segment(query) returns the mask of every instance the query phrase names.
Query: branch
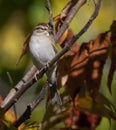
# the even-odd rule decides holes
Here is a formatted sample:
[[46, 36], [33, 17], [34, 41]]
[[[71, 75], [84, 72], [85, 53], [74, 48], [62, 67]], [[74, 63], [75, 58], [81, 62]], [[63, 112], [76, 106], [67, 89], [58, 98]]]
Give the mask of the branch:
[[[16, 103], [16, 102], [23, 93], [21, 94], [21, 90], [22, 92], [23, 90], [22, 89], [25, 83], [31, 79], [37, 70], [35, 67], [36, 66], [32, 66], [30, 69], [21, 80], [16, 86], [12, 88], [7, 96], [4, 100], [1, 106], [3, 108], [4, 108], [5, 111], [7, 111], [12, 105]], [[19, 92], [21, 95], [18, 97], [19, 93], [18, 95]]]
[[[22, 94], [32, 85], [36, 82], [36, 79], [32, 76], [35, 74], [36, 70], [34, 67], [32, 67], [20, 82], [12, 89], [11, 90], [7, 96], [4, 100], [1, 106], [1, 107], [5, 109], [6, 112], [13, 104], [15, 104]], [[69, 16], [69, 15], [66, 16], [68, 16], [66, 20], [63, 25], [63, 29], [61, 26], [61, 28], [58, 32], [55, 37], [56, 37], [56, 42], [59, 39], [61, 34], [60, 31], [62, 31], [62, 33], [65, 32], [66, 28], [64, 26], [68, 24], [68, 25], [70, 24], [67, 22], [71, 22], [72, 19], [70, 18], [74, 18]], [[79, 2], [77, 2], [76, 7], [71, 10], [71, 13], [69, 12], [71, 16], [73, 16], [78, 12], [74, 11], [72, 10], [76, 8], [78, 8], [75, 10], [79, 10], [78, 7], [79, 9], [82, 5], [82, 2], [83, 4], [86, 0], [78, 0]], [[39, 74], [38, 75], [38, 79], [46, 72], [48, 68], [46, 68], [46, 66], [42, 69], [41, 69]], [[55, 58], [55, 61], [53, 60], [51, 65], [54, 64], [57, 60], [57, 58]], [[79, 1], [83, 1], [81, 2]], [[68, 52], [68, 49], [67, 50]]]
[[[87, 1], [85, 0], [75, 0], [77, 1], [73, 7], [71, 8], [69, 13], [68, 13], [66, 18], [62, 26], [59, 30], [55, 37], [55, 41], [57, 42], [65, 31], [68, 27], [70, 23], [78, 11], [79, 11], [80, 7], [82, 7], [82, 5]], [[67, 7], [67, 6], [66, 5], [66, 7]], [[66, 11], [67, 11], [67, 10], [66, 9]]]
[[48, 120], [42, 123], [40, 128], [38, 129], [41, 130], [48, 130], [49, 129], [60, 122], [68, 117], [70, 117], [68, 116], [72, 114], [71, 113], [66, 111], [65, 111], [63, 112], [62, 112], [53, 116]]
[[[93, 14], [94, 15], [92, 15], [87, 23], [83, 28], [83, 30], [81, 30], [79, 34], [76, 34], [74, 38], [75, 38], [79, 35], [85, 32], [83, 31], [86, 31], [87, 27], [89, 27], [92, 22], [93, 19], [97, 16], [99, 8], [98, 7], [100, 6], [96, 6], [97, 10], [97, 14], [95, 10]], [[27, 119], [31, 116], [28, 116], [31, 114], [31, 110], [30, 109], [30, 114], [28, 112], [29, 108], [32, 109], [31, 104], [30, 107], [28, 105], [26, 112], [24, 112], [24, 114], [20, 117], [24, 117], [19, 119], [21, 119], [22, 119], [22, 121], [23, 123], [23, 120], [24, 119]], [[47, 126], [45, 122], [44, 124], [45, 124], [45, 127], [44, 129], [48, 129], [49, 126], [50, 128], [50, 123], [52, 125], [55, 123], [51, 122], [53, 123], [48, 122], [47, 124], [48, 124]], [[72, 45], [74, 43], [70, 42], [69, 43], [68, 45]], [[51, 67], [52, 65], [52, 60], [51, 62]], [[56, 61], [53, 61], [53, 65], [54, 63]], [[39, 76], [40, 72], [38, 75], [40, 78], [40, 74]], [[39, 98], [41, 99], [41, 95]], [[21, 120], [17, 121], [17, 122], [21, 122], [19, 121]], [[71, 42], [73, 40], [72, 38]], [[46, 67], [45, 69], [47, 69]], [[27, 117], [26, 115], [27, 113]], [[26, 116], [27, 118], [25, 118]], [[17, 126], [16, 124], [15, 126]], [[104, 49], [104, 48], [103, 47], [103, 49]], [[105, 49], [106, 49], [106, 48], [105, 47]], [[97, 51], [97, 50], [96, 49], [96, 51]], [[62, 52], [62, 51], [61, 50], [61, 52]], [[86, 58], [87, 58], [87, 57], [86, 56]], [[56, 60], [57, 60], [57, 59], [56, 58]], [[35, 104], [35, 103], [34, 102], [34, 104]], [[25, 115], [25, 113], [26, 113], [26, 114]], [[44, 125], [43, 125], [43, 126], [44, 126]]]
[[[9, 96], [10, 99], [8, 99], [8, 95], [5, 99], [2, 105], [2, 107], [6, 110], [8, 110], [20, 97], [30, 86], [36, 82], [36, 80], [33, 76], [30, 80], [30, 77], [29, 80], [26, 80], [27, 82], [25, 83], [25, 79], [23, 82], [23, 80], [18, 83], [15, 87], [16, 88], [10, 91], [12, 91], [11, 95], [13, 96]], [[96, 4], [95, 9], [92, 15], [84, 27], [83, 27], [81, 31], [75, 35], [74, 36], [70, 42], [64, 47], [62, 51], [56, 54], [56, 55], [50, 63], [50, 64], [49, 68], [50, 67], [63, 55], [69, 50], [71, 46], [89, 27], [98, 14], [101, 3], [102, 0], [98, 0], [98, 2]], [[84, 3], [87, 0], [79, 0], [77, 5], [79, 6], [76, 7], [74, 6], [71, 11], [72, 13], [69, 12], [70, 15], [68, 15], [60, 30], [58, 32], [56, 36], [55, 37], [56, 41], [58, 41], [58, 40], [66, 29], [71, 21], [71, 20], [74, 16], [74, 15]], [[48, 67], [46, 66], [44, 67], [43, 67], [37, 75], [38, 81], [48, 69]], [[31, 74], [33, 72], [32, 70]], [[79, 8], [77, 9], [75, 8]], [[76, 9], [76, 11], [74, 10]], [[10, 93], [8, 94], [10, 95]], [[20, 84], [22, 85], [19, 85]]]
[[33, 101], [28, 105], [27, 106], [26, 110], [25, 111], [21, 116], [14, 124], [14, 125], [16, 128], [21, 125], [24, 121], [30, 118], [32, 112], [40, 102], [44, 99], [47, 87], [47, 84], [45, 84], [42, 88], [42, 89], [38, 95], [37, 99], [36, 99]]
[[48, 0], [46, 0], [47, 6], [46, 7], [48, 11], [49, 17], [49, 24], [52, 28], [53, 33], [53, 37], [55, 35], [54, 30], [53, 21], [53, 17], [51, 7], [50, 1]]
[[[60, 57], [64, 55], [69, 49], [70, 51], [70, 48], [77, 39], [79, 39], [79, 38], [83, 33], [84, 35], [85, 30], [86, 32], [87, 30], [92, 23], [95, 18], [97, 17], [101, 4], [102, 0], [98, 0], [98, 2], [97, 2], [93, 13], [86, 24], [85, 25], [80, 31], [80, 32], [73, 36], [73, 37], [65, 46], [62, 50], [61, 52], [57, 53], [55, 57], [54, 57], [50, 63], [50, 66], [52, 66], [56, 61], [60, 59]], [[61, 28], [60, 30], [63, 30], [61, 29], [66, 26], [64, 24], [66, 23], [64, 23]], [[60, 33], [57, 33], [57, 36], [60, 37]]]

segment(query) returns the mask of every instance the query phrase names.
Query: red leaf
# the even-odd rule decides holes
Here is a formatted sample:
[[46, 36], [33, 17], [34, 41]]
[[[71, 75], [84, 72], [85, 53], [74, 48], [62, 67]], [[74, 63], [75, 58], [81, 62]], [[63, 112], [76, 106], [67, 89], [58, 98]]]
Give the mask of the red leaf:
[[[93, 41], [87, 42], [89, 43], [83, 43], [80, 48], [79, 45], [75, 43], [72, 47], [70, 51], [67, 53], [65, 55], [59, 62], [59, 81], [59, 85], [61, 85], [62, 77], [63, 77], [67, 76], [68, 78], [66, 79], [65, 86], [66, 89], [69, 93], [73, 99], [83, 85], [88, 87], [89, 90], [91, 95], [95, 98], [97, 94], [97, 92], [100, 86], [102, 74], [103, 68], [108, 55], [109, 39], [109, 37], [107, 33], [101, 33], [103, 34], [99, 34], [97, 38]], [[66, 38], [62, 44], [63, 45], [67, 44], [69, 42], [66, 39], [71, 38], [69, 34], [69, 37], [67, 34], [67, 38]], [[72, 51], [73, 50], [75, 51]]]
[[16, 62], [16, 65], [18, 65], [23, 56], [27, 53], [29, 46], [29, 42], [31, 34], [29, 34], [26, 39], [23, 45], [22, 51], [19, 57]]
[[99, 89], [101, 82], [102, 74], [104, 66], [105, 63], [108, 56], [109, 39], [109, 37], [107, 33], [102, 33], [101, 35], [100, 33], [94, 41], [90, 41], [87, 45], [88, 46], [89, 58], [88, 63], [86, 67], [86, 84], [89, 90], [89, 91], [93, 98], [95, 98]]

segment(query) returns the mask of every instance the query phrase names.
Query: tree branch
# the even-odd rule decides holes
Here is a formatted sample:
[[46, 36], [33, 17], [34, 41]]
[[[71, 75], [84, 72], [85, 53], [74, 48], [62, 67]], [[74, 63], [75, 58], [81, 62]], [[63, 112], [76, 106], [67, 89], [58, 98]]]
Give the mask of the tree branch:
[[[35, 74], [36, 70], [34, 67], [32, 67], [20, 82], [12, 89], [11, 90], [7, 96], [4, 100], [1, 106], [1, 107], [5, 109], [6, 112], [13, 104], [15, 104], [22, 94], [32, 85], [36, 82], [36, 79], [32, 76]], [[46, 65], [41, 71], [40, 69], [40, 73], [38, 75], [38, 79], [46, 72], [48, 68], [46, 68]], [[72, 20], [70, 19], [74, 17], [68, 17], [70, 18], [67, 17], [66, 23], [64, 22], [63, 26], [64, 25], [67, 23], [69, 24], [67, 21], [71, 21]], [[61, 29], [62, 31], [62, 32], [66, 30], [67, 29], [63, 27], [63, 30], [62, 28], [58, 31], [59, 33]], [[75, 11], [72, 11], [71, 16], [75, 16], [74, 15], [73, 13], [77, 14], [76, 13]], [[60, 37], [60, 35], [57, 32], [56, 37]], [[80, 4], [76, 7], [81, 7], [80, 3], [77, 4]], [[81, 1], [87, 1], [85, 0], [78, 0]], [[58, 41], [58, 38], [57, 39]]]
[[30, 69], [20, 81], [16, 86], [12, 88], [4, 100], [1, 106], [1, 107], [5, 109], [6, 112], [12, 105], [16, 103], [19, 98], [23, 93], [22, 93], [18, 98], [16, 94], [21, 93], [20, 91], [22, 90], [23, 91], [22, 89], [25, 83], [31, 79], [34, 75], [37, 70], [35, 66], [32, 66]]
[[52, 12], [51, 5], [49, 0], [46, 0], [47, 5], [46, 9], [47, 8], [49, 16], [49, 24], [52, 28], [53, 37], [55, 35], [54, 30], [53, 21], [53, 17]]
[[30, 118], [32, 112], [40, 102], [44, 99], [47, 87], [48, 86], [47, 83], [42, 87], [42, 89], [38, 95], [38, 97], [28, 105], [27, 106], [26, 110], [25, 111], [15, 123], [14, 121], [14, 126], [17, 128], [19, 126], [26, 120]]
[[[93, 13], [86, 24], [85, 25], [80, 31], [79, 33], [75, 34], [71, 40], [70, 39], [69, 43], [66, 44], [64, 48], [63, 48], [61, 52], [57, 53], [55, 57], [54, 57], [50, 63], [51, 67], [58, 59], [59, 61], [59, 58], [65, 54], [69, 49], [70, 51], [70, 48], [77, 39], [79, 39], [80, 36], [86, 31], [87, 31], [87, 30], [92, 23], [95, 18], [97, 17], [101, 4], [102, 0], [98, 0], [98, 2], [97, 2]], [[60, 37], [60, 33], [57, 33], [57, 36]], [[64, 28], [65, 26], [65, 22], [62, 26], [61, 29], [63, 26], [64, 25]]]
[[[70, 23], [78, 11], [79, 11], [80, 7], [82, 7], [82, 5], [87, 1], [85, 0], [76, 0], [76, 1], [75, 5], [71, 8], [69, 13], [67, 15], [65, 20], [63, 24], [59, 30], [55, 37], [55, 41], [57, 42], [65, 31], [68, 27]], [[66, 7], [67, 7], [67, 6], [66, 5]]]
[[42, 123], [40, 128], [38, 129], [41, 130], [48, 130], [49, 129], [60, 122], [68, 117], [70, 117], [68, 116], [72, 113], [65, 111], [62, 112], [53, 116], [48, 120]]
[[[33, 73], [34, 72], [35, 74], [35, 68], [34, 71], [33, 71], [27, 72], [32, 74], [31, 75], [32, 78], [29, 77], [28, 76], [28, 80], [26, 79], [27, 82], [25, 82], [24, 78], [16, 85], [14, 89], [13, 88], [5, 99], [2, 105], [2, 109], [3, 108], [6, 110], [8, 110], [20, 97], [30, 86], [36, 82], [36, 79], [33, 77], [32, 77]], [[74, 36], [70, 42], [64, 47], [62, 51], [56, 54], [56, 55], [50, 63], [50, 64], [49, 68], [50, 67], [63, 55], [68, 51], [73, 43], [88, 29], [91, 24], [98, 14], [101, 3], [102, 0], [98, 0], [98, 2], [96, 4], [95, 9], [92, 15], [86, 24], [82, 29], [80, 32], [75, 35]], [[60, 30], [58, 32], [55, 37], [55, 40], [58, 41], [58, 40], [66, 29], [74, 16], [79, 9], [86, 1], [87, 0], [78, 0], [78, 3], [76, 7], [74, 6], [69, 13], [71, 15], [68, 15]], [[43, 67], [37, 75], [38, 81], [48, 69], [48, 67], [46, 66], [44, 67]], [[12, 96], [9, 96], [10, 95]]]

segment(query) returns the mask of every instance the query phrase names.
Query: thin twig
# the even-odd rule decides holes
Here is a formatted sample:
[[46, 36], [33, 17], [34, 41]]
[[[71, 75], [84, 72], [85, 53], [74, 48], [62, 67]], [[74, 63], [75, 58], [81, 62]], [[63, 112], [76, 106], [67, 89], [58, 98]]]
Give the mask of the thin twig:
[[13, 80], [9, 72], [6, 72], [10, 83], [10, 85], [13, 89]]
[[[13, 88], [13, 80], [9, 72], [7, 72], [7, 76], [8, 76], [11, 88]], [[17, 112], [15, 104], [13, 106], [13, 110], [17, 121]]]
[[49, 16], [49, 24], [52, 28], [53, 37], [55, 35], [54, 31], [53, 20], [53, 15], [51, 7], [50, 0], [46, 0], [47, 5], [46, 9], [47, 8]]
[[[15, 104], [22, 94], [32, 85], [36, 82], [36, 78], [35, 80], [33, 76], [35, 74], [36, 70], [34, 66], [33, 66], [22, 79], [14, 88], [10, 90], [9, 94], [7, 96], [4, 100], [1, 106], [6, 111], [14, 104]], [[39, 80], [39, 76], [40, 77], [46, 72], [48, 68], [44, 67], [40, 72], [38, 78]], [[70, 17], [67, 17], [66, 22], [65, 21], [63, 25], [67, 24], [65, 23], [70, 24], [67, 22], [71, 22], [71, 18], [74, 18], [72, 17], [68, 16]], [[66, 30], [66, 28], [62, 27], [64, 28], [60, 27], [62, 28], [57, 32], [60, 32], [62, 29], [62, 32]], [[78, 12], [73, 11], [72, 12], [71, 16], [73, 16], [75, 15], [73, 13], [77, 14], [76, 13]], [[55, 37], [59, 37], [57, 39], [57, 41], [60, 36], [59, 34], [61, 33], [59, 33], [55, 35], [57, 36]], [[78, 3], [79, 5], [76, 7], [79, 8], [82, 6], [80, 4], [82, 3]], [[81, 1], [87, 1], [85, 0], [78, 0]], [[65, 49], [61, 50], [64, 51], [64, 50]], [[55, 58], [56, 60], [58, 59], [56, 58]]]
[[53, 116], [48, 120], [42, 123], [40, 128], [38, 129], [41, 130], [48, 130], [49, 129], [63, 120], [70, 116], [71, 113], [66, 111], [64, 111], [60, 113]]
[[[74, 35], [74, 36], [70, 42], [65, 46], [61, 52], [57, 53], [57, 54], [50, 63], [50, 64], [49, 68], [50, 67], [63, 55], [69, 50], [71, 45], [87, 30], [91, 24], [98, 14], [98, 13], [102, 0], [98, 0], [97, 5], [96, 3], [95, 9], [91, 17], [90, 18], [87, 23], [78, 34]], [[2, 107], [6, 110], [8, 110], [19, 98], [30, 86], [36, 82], [35, 78], [34, 77], [32, 78], [27, 82], [26, 83], [22, 82], [24, 83], [19, 87], [21, 87], [20, 92], [18, 88], [17, 93], [15, 89], [14, 91], [15, 95], [14, 94], [11, 98], [10, 96], [11, 99], [10, 100], [9, 99], [7, 103], [3, 102]], [[69, 21], [67, 17], [66, 22], [66, 23], [63, 24], [63, 27], [60, 28], [62, 29], [58, 30], [62, 32], [62, 33], [59, 33], [55, 36], [57, 36], [56, 39], [56, 41], [59, 39], [63, 32], [64, 29], [64, 32], [67, 26], [70, 22], [71, 20], [70, 21], [70, 15], [69, 17]], [[49, 69], [46, 66], [42, 68], [39, 73], [37, 77], [38, 77], [38, 79], [43, 76], [43, 74]], [[77, 3], [80, 5], [80, 3], [82, 7], [82, 3], [81, 3], [82, 1], [85, 2], [84, 0], [79, 0], [81, 1]], [[74, 14], [72, 14], [77, 12], [73, 11], [71, 15], [71, 16], [74, 16]], [[80, 6], [77, 7], [80, 8]], [[65, 24], [67, 25], [65, 26], [64, 24]], [[72, 18], [74, 17], [71, 17]]]
[[27, 104], [27, 109], [25, 111], [20, 117], [14, 124], [14, 125], [16, 128], [21, 125], [24, 121], [30, 118], [32, 112], [36, 107], [39, 103], [40, 104], [41, 101], [45, 98], [47, 86], [47, 82], [42, 88], [42, 89], [38, 95], [37, 99], [36, 99], [33, 101], [28, 105]]
[[64, 32], [68, 27], [70, 23], [80, 8], [81, 6], [82, 8], [82, 5], [87, 1], [85, 0], [77, 0], [77, 1], [73, 7], [72, 6], [72, 10], [71, 8], [70, 11], [67, 16], [63, 24], [59, 30], [55, 37], [55, 41], [57, 42], [60, 38]]
[[[92, 15], [81, 31], [78, 33], [72, 38], [72, 40], [68, 43], [68, 46], [67, 45], [65, 47], [61, 52], [60, 51], [52, 61], [50, 62], [50, 66], [52, 66], [60, 58], [60, 54], [62, 57], [63, 53], [65, 53], [65, 51], [67, 51], [69, 48], [75, 42], [76, 39], [78, 39], [89, 27], [91, 25], [92, 21], [96, 18], [97, 15], [100, 7], [101, 1], [99, 0], [99, 3], [97, 4], [93, 13]], [[24, 114], [21, 116], [20, 120], [15, 123], [15, 126], [21, 125], [19, 124], [19, 122], [21, 123], [21, 121], [20, 120], [22, 120], [23, 123], [24, 119], [28, 119], [30, 116], [32, 108], [35, 108], [35, 107], [39, 102], [38, 103], [37, 102], [34, 102], [34, 104], [30, 105], [27, 107], [27, 110], [24, 112]], [[42, 74], [43, 75], [43, 71], [41, 71], [42, 73], [40, 73], [38, 74], [38, 77], [41, 77], [41, 75], [40, 74]], [[51, 125], [45, 125], [45, 128], [44, 129], [48, 129], [49, 126]], [[41, 101], [41, 96], [39, 96], [38, 101]], [[45, 69], [42, 70], [47, 71], [48, 68], [45, 67]], [[27, 118], [25, 118], [26, 117], [26, 114], [29, 114], [27, 115]], [[65, 51], [63, 51], [65, 49]], [[37, 103], [36, 105], [35, 103]], [[51, 123], [53, 125], [53, 123]], [[29, 107], [29, 106], [31, 106]], [[28, 112], [26, 113], [26, 112]], [[65, 48], [66, 48], [66, 49]], [[56, 58], [56, 59], [55, 58]], [[41, 93], [41, 92], [40, 92]], [[40, 94], [41, 95], [41, 94]], [[40, 98], [40, 99], [39, 99]], [[30, 110], [30, 111], [29, 110]], [[30, 113], [29, 112], [30, 112]], [[50, 123], [50, 122], [49, 122]], [[46, 123], [45, 123], [46, 124]], [[17, 125], [18, 124], [18, 125]], [[44, 125], [43, 125], [44, 126]], [[46, 128], [47, 127], [47, 128]]]
[[7, 96], [4, 100], [1, 106], [3, 109], [4, 107], [5, 112], [6, 111], [14, 104], [15, 104], [15, 103], [23, 93], [18, 97], [17, 96], [16, 97], [17, 93], [22, 93], [20, 92], [24, 85], [27, 81], [31, 81], [30, 80], [34, 75], [37, 70], [35, 67], [36, 66], [32, 66], [30, 69], [21, 80], [16, 86], [12, 88]]
[[74, 43], [77, 39], [79, 39], [80, 36], [86, 31], [87, 31], [87, 30], [92, 23], [95, 18], [97, 17], [101, 4], [102, 0], [98, 0], [97, 4], [96, 5], [93, 13], [86, 24], [85, 25], [80, 31], [80, 32], [73, 36], [74, 37], [70, 40], [72, 41], [69, 41], [69, 43], [65, 45], [65, 46], [62, 50], [61, 52], [57, 53], [55, 57], [54, 57], [50, 63], [51, 67], [58, 59], [59, 61], [59, 58], [63, 55], [69, 50], [70, 50], [70, 48]]

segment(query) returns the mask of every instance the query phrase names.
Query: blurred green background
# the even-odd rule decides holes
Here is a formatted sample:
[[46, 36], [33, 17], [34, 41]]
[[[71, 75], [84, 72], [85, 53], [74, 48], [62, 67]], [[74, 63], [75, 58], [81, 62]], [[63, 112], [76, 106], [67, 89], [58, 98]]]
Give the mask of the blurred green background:
[[[6, 73], [9, 72], [13, 80], [13, 84], [15, 85], [22, 77], [28, 70], [32, 65], [32, 63], [29, 54], [28, 54], [21, 60], [20, 64], [16, 67], [15, 64], [18, 57], [21, 51], [22, 47], [24, 41], [26, 36], [30, 33], [36, 24], [40, 22], [48, 22], [48, 15], [47, 11], [45, 7], [45, 0], [0, 0], [0, 93], [3, 97], [4, 98], [7, 94], [11, 87], [8, 77]], [[78, 40], [80, 45], [82, 42], [86, 42], [92, 39], [93, 39], [100, 33], [108, 30], [113, 20], [116, 20], [116, 0], [104, 0], [99, 14], [98, 16], [86, 33]], [[81, 29], [88, 19], [93, 10], [93, 2], [92, 0], [88, 0], [86, 5], [83, 6], [79, 11], [74, 19], [71, 23], [70, 27], [72, 28], [75, 33], [79, 31]], [[113, 82], [112, 87], [112, 96], [109, 94], [106, 83], [110, 64], [110, 58], [109, 58], [106, 63], [104, 70], [104, 75], [102, 80], [102, 84], [100, 90], [103, 94], [107, 97], [116, 105], [116, 101], [115, 103], [116, 97], [115, 93], [116, 91], [116, 83], [115, 79], [116, 75], [115, 73]], [[19, 115], [23, 112], [28, 102], [29, 103], [36, 95], [36, 87], [32, 87], [24, 94], [16, 105], [17, 109]], [[53, 11], [53, 15], [55, 16], [60, 13], [60, 12], [67, 2], [67, 0], [51, 0], [52, 9]], [[116, 122], [112, 121], [111, 127], [106, 118], [103, 118], [102, 122], [100, 124], [97, 129], [98, 130], [103, 130], [101, 129], [110, 130], [108, 129], [115, 130], [116, 128]], [[38, 117], [36, 117], [36, 112], [42, 112], [41, 116], [39, 119], [40, 121], [44, 112], [43, 107], [40, 107], [34, 111], [32, 116], [32, 120], [38, 120]], [[37, 84], [33, 85], [37, 87]]]

